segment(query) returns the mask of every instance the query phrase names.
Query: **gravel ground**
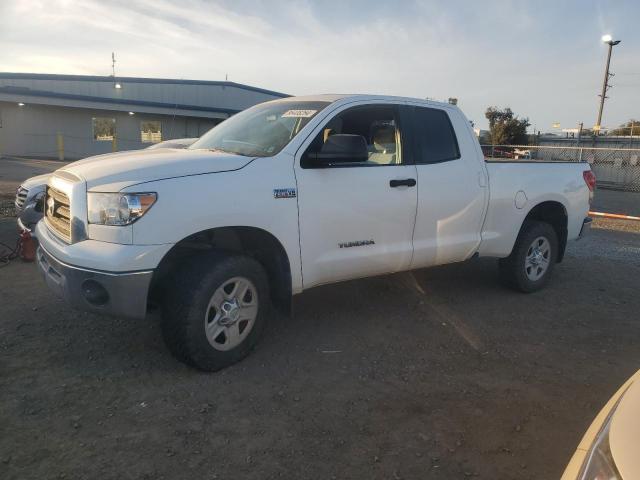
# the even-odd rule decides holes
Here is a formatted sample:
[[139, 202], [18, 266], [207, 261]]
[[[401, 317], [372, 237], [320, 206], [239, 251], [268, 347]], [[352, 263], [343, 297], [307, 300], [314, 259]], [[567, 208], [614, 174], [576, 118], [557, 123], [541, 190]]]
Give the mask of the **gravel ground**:
[[[202, 374], [174, 361], [162, 344], [156, 317], [136, 322], [78, 313], [51, 295], [37, 276], [35, 265], [14, 261], [0, 271], [0, 479], [84, 478], [131, 479], [404, 478], [558, 479], [588, 424], [610, 395], [638, 368], [640, 264], [640, 224], [597, 221], [591, 237], [573, 244], [547, 290], [526, 296], [500, 287], [494, 260], [482, 260], [317, 288], [295, 297], [293, 318], [274, 318], [257, 350], [240, 364], [215, 374]], [[0, 219], [0, 241], [7, 241], [13, 234], [13, 219]]]

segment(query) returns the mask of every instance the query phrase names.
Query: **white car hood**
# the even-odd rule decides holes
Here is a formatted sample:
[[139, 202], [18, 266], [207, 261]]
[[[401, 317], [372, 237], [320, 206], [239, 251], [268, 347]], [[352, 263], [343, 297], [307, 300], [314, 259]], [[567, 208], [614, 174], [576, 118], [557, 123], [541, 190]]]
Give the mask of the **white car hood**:
[[49, 178], [52, 175], [47, 173], [48, 174], [44, 174], [29, 178], [22, 183], [21, 186], [26, 189], [30, 192], [29, 196], [34, 193], [40, 190], [44, 190], [44, 188], [48, 182]]
[[609, 440], [611, 453], [615, 463], [623, 479], [631, 479], [640, 478], [640, 456], [638, 453], [638, 446], [640, 443], [640, 381], [634, 381], [629, 387], [622, 397], [618, 406], [613, 415], [609, 433]]
[[112, 186], [116, 185], [120, 189], [133, 184], [190, 175], [228, 171], [241, 169], [255, 158], [231, 154], [214, 152], [207, 150], [173, 149], [158, 149], [156, 150], [141, 150], [121, 152], [90, 157], [67, 165], [60, 170], [69, 172], [86, 181], [88, 191], [95, 187]]

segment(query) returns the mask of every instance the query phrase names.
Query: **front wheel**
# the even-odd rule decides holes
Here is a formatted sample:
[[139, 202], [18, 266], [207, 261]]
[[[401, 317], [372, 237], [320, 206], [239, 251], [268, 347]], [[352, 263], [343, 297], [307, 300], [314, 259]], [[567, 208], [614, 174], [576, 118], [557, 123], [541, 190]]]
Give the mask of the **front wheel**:
[[177, 358], [204, 371], [215, 371], [235, 363], [245, 357], [256, 344], [265, 325], [269, 310], [269, 298], [267, 276], [262, 266], [252, 258], [239, 255], [209, 254], [205, 257], [195, 257], [186, 262], [175, 274], [164, 303], [162, 323], [162, 329], [165, 342]]
[[549, 280], [558, 256], [558, 239], [555, 231], [550, 224], [539, 221], [527, 220], [522, 227], [510, 256], [499, 260], [499, 266], [501, 277], [506, 284], [525, 293], [536, 291], [544, 287]]

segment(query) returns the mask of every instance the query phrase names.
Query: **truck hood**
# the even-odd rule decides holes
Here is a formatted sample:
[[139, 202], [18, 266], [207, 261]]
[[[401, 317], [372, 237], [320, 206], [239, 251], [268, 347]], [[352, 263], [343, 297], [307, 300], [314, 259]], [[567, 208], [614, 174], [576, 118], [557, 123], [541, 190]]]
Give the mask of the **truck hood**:
[[142, 150], [121, 152], [90, 157], [70, 164], [61, 169], [85, 180], [89, 191], [95, 187], [104, 187], [108, 185], [120, 189], [138, 183], [191, 175], [229, 171], [239, 169], [251, 162], [255, 158], [225, 153], [215, 152], [207, 150], [173, 149], [160, 149], [156, 150]]
[[29, 178], [21, 184], [22, 188], [23, 188], [29, 191], [29, 197], [33, 194], [43, 190], [48, 182], [49, 178], [52, 175], [48, 173]]

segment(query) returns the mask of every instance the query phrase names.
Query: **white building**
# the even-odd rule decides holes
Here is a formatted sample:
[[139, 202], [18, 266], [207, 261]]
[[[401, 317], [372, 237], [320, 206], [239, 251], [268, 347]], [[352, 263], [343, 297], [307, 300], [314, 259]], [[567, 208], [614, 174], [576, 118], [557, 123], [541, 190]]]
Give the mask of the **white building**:
[[14, 73], [0, 73], [0, 155], [74, 159], [115, 151], [144, 148], [152, 143], [173, 138], [198, 137], [218, 123], [232, 115], [255, 104], [288, 96], [281, 93], [231, 82], [167, 79]]

